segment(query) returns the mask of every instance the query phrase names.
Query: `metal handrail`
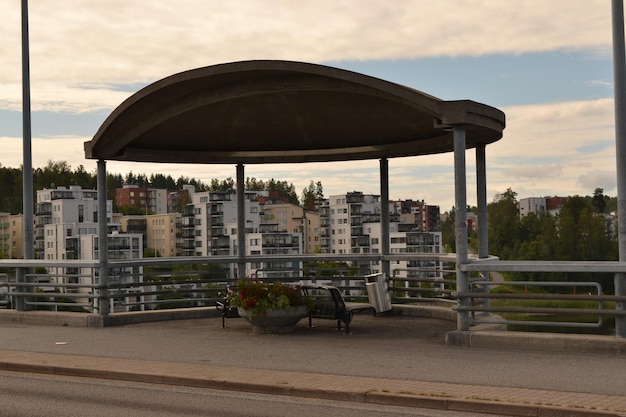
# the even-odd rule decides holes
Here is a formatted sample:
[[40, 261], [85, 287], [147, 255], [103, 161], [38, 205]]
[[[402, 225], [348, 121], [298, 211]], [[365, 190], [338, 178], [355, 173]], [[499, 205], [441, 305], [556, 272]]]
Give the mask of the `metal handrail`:
[[[501, 261], [495, 257], [480, 259], [471, 255], [466, 263], [456, 265], [456, 254], [410, 254], [384, 255], [379, 254], [337, 255], [333, 254], [281, 255], [270, 256], [272, 261], [306, 262], [310, 263], [334, 261], [368, 263], [403, 261], [417, 261], [439, 262], [432, 270], [422, 266], [409, 269], [420, 274], [436, 273], [447, 277], [404, 277], [395, 272], [389, 280], [388, 292], [395, 302], [410, 303], [428, 301], [432, 299], [454, 301], [470, 299], [469, 305], [460, 302], [455, 311], [462, 313], [470, 312], [478, 323], [494, 322], [509, 324], [555, 325], [589, 327], [598, 326], [602, 323], [543, 322], [530, 320], [499, 320], [492, 315], [486, 316], [476, 313], [526, 313], [531, 314], [596, 315], [600, 317], [624, 317], [623, 309], [603, 309], [602, 302], [625, 303], [625, 297], [601, 293], [603, 289], [599, 288], [592, 294], [516, 294], [488, 292], [485, 288], [501, 285], [564, 286], [598, 286], [595, 282], [568, 282], [564, 283], [546, 282], [495, 282], [477, 278], [469, 278], [470, 287], [479, 291], [456, 292], [456, 280], [448, 278], [458, 271], [469, 273], [507, 272], [561, 272], [584, 273], [589, 272], [626, 273], [626, 262], [574, 261]], [[186, 302], [209, 306], [217, 299], [210, 296], [212, 292], [225, 291], [226, 285], [233, 280], [227, 276], [216, 278], [201, 278], [197, 275], [207, 271], [199, 271], [140, 273], [136, 275], [119, 275], [114, 278], [109, 277], [109, 285], [98, 285], [97, 277], [100, 265], [97, 261], [82, 261], [70, 260], [58, 261], [9, 259], [0, 261], [0, 267], [30, 269], [35, 267], [60, 268], [82, 268], [91, 269], [92, 275], [50, 275], [25, 274], [27, 279], [47, 277], [93, 280], [90, 284], [43, 282], [14, 282], [8, 274], [0, 274], [0, 288], [7, 288], [7, 294], [14, 298], [28, 298], [26, 305], [40, 305], [62, 307], [80, 305], [92, 310], [97, 307], [95, 303], [114, 299], [121, 307], [153, 308], [157, 304], [167, 305], [178, 302]], [[214, 264], [228, 265], [241, 263], [241, 258], [232, 256], [216, 257], [191, 257], [149, 258], [129, 260], [109, 260], [108, 267], [112, 269], [130, 267], [165, 267], [175, 265]], [[600, 308], [567, 308], [496, 306], [483, 304], [482, 301], [495, 299], [514, 301], [520, 300], [591, 301], [600, 303]], [[344, 276], [303, 276], [293, 277], [293, 270], [285, 270], [284, 280], [332, 280], [339, 284], [349, 284], [341, 290], [360, 292], [354, 297], [362, 297], [366, 288], [346, 281], [353, 281], [358, 277]], [[248, 256], [244, 262], [267, 261], [268, 256]], [[410, 285], [423, 283], [440, 284], [446, 287], [422, 288]], [[142, 282], [146, 277], [163, 275], [167, 279]], [[76, 304], [53, 301], [54, 297], [75, 300]], [[35, 292], [40, 287], [51, 288], [55, 292]], [[192, 288], [163, 288], [192, 285]], [[262, 279], [277, 279], [281, 272], [276, 272], [276, 276]], [[0, 300], [0, 306], [14, 303]], [[174, 294], [184, 298], [166, 299]], [[215, 288], [202, 288], [213, 284]], [[176, 275], [185, 277], [176, 280]], [[422, 297], [429, 292], [431, 297]], [[128, 297], [138, 297], [135, 301]]]

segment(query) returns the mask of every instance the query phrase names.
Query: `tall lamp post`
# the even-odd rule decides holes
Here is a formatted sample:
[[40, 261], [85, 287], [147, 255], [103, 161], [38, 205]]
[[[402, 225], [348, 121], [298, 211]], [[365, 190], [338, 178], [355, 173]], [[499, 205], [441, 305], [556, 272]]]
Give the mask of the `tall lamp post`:
[[[624, 30], [624, 19], [623, 0], [612, 0], [613, 53], [614, 77], [616, 147], [617, 169], [617, 193], [619, 261], [626, 262], [626, 117], [622, 114], [626, 108], [626, 64]], [[615, 273], [615, 294], [619, 296], [626, 295], [626, 272]], [[616, 337], [626, 338], [626, 316], [616, 316]], [[616, 302], [616, 310], [624, 310], [624, 302]]]
[[34, 235], [33, 218], [34, 214], [33, 205], [33, 187], [32, 164], [31, 123], [30, 84], [29, 66], [28, 1], [22, 0], [22, 81], [23, 103], [23, 201], [24, 223], [24, 259], [34, 259]]

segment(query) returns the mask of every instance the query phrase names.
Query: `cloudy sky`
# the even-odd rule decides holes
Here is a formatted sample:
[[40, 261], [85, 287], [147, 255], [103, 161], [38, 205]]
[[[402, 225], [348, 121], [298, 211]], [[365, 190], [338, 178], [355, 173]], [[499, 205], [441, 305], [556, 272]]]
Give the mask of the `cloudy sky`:
[[[306, 2], [287, 0], [241, 0], [228, 2], [212, 0], [151, 1], [147, 0], [31, 0], [29, 6], [33, 167], [44, 167], [48, 161], [65, 161], [75, 168], [82, 164], [89, 172], [95, 170], [95, 162], [84, 158], [83, 143], [91, 139], [110, 112], [140, 88], [169, 75], [189, 69], [240, 60], [279, 59], [310, 62], [352, 70], [415, 88], [445, 100], [470, 99], [502, 109], [508, 120], [503, 139], [487, 148], [488, 200], [511, 187], [520, 198], [540, 196], [591, 195], [595, 188], [602, 187], [607, 195], [616, 196], [615, 145], [610, 1], [604, 0], [521, 0], [513, 2], [497, 0], [314, 0]], [[0, 165], [17, 168], [22, 164], [21, 67], [21, 20], [20, 1], [3, 3], [3, 23], [0, 27]], [[293, 183], [298, 193], [312, 181], [321, 181], [326, 196], [357, 190], [378, 195], [378, 160], [349, 163], [286, 165], [247, 165], [246, 176], [266, 180], [273, 178]], [[390, 159], [390, 198], [422, 199], [447, 211], [454, 205], [453, 154]], [[236, 176], [234, 165], [178, 165], [108, 162], [107, 169], [114, 173], [160, 173], [197, 178], [206, 182]], [[468, 204], [475, 204], [474, 151], [468, 151]]]

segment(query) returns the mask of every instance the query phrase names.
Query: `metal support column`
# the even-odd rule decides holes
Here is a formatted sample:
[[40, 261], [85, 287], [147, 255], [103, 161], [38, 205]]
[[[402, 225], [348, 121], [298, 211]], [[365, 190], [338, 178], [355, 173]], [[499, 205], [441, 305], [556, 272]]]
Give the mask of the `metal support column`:
[[23, 204], [24, 222], [23, 226], [24, 240], [24, 259], [34, 259], [34, 224], [33, 219], [34, 215], [33, 192], [32, 150], [31, 113], [30, 90], [29, 51], [28, 0], [22, 0], [22, 83], [23, 101], [22, 105], [23, 111]]
[[[613, 53], [614, 75], [615, 115], [616, 145], [617, 171], [617, 200], [618, 222], [619, 256], [619, 261], [626, 262], [626, 118], [623, 113], [626, 109], [626, 63], [624, 29], [624, 19], [623, 0], [612, 0]], [[619, 296], [626, 296], [626, 273], [615, 273], [615, 294]], [[616, 316], [616, 337], [626, 338], [626, 317]], [[616, 310], [624, 310], [624, 302], [616, 302]]]
[[[387, 158], [380, 158], [380, 178], [381, 198], [380, 202], [381, 208], [381, 248], [383, 257], [387, 257], [390, 253], [389, 210], [389, 187], [388, 164]], [[386, 277], [390, 277], [390, 261], [386, 258], [382, 263], [382, 272], [386, 274]]]
[[[456, 284], [458, 292], [467, 293], [469, 290], [469, 281], [467, 272], [461, 271], [460, 266], [468, 261], [467, 228], [466, 163], [465, 156], [466, 149], [465, 130], [464, 126], [453, 126], [455, 186], [455, 231], [456, 253]], [[457, 314], [457, 331], [469, 331], [469, 311], [459, 311]], [[469, 299], [463, 299], [458, 301], [461, 307], [469, 307]]]
[[245, 216], [245, 186], [244, 171], [245, 173], [244, 165], [240, 163], [241, 164], [237, 164], [236, 180], [237, 216], [237, 254], [239, 259], [237, 265], [237, 278], [244, 278], [246, 275], [246, 253], [245, 230], [246, 219]]
[[[23, 227], [23, 238], [24, 259], [34, 259], [34, 218], [32, 161], [31, 126], [30, 83], [29, 58], [28, 0], [22, 0], [21, 5], [22, 33], [22, 85], [23, 101], [22, 105], [23, 111], [22, 119], [23, 123], [23, 209], [24, 216]], [[17, 282], [23, 282], [30, 281], [29, 274], [33, 271], [29, 268], [17, 268], [16, 273]], [[16, 299], [16, 311], [24, 311], [28, 309], [25, 297], [19, 296]], [[18, 287], [18, 292], [23, 292], [31, 290], [31, 288], [22, 287]]]
[[[487, 205], [486, 162], [486, 144], [478, 144], [476, 147], [476, 171], [478, 218], [478, 258], [488, 258], [488, 224]], [[490, 277], [488, 271], [479, 273], [488, 281]], [[484, 300], [485, 306], [489, 306], [489, 297]], [[490, 286], [486, 285], [483, 290], [489, 293]]]
[[100, 159], [97, 163], [97, 192], [98, 204], [98, 242], [99, 280], [98, 285], [99, 295], [97, 308], [100, 315], [107, 316], [110, 312], [110, 302], [108, 290], [108, 238], [107, 215], [107, 204], [106, 161]]

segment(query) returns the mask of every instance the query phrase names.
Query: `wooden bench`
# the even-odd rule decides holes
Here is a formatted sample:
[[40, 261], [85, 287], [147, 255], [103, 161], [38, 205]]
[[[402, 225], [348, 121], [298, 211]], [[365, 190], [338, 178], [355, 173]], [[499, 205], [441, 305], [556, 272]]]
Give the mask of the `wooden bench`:
[[337, 329], [341, 330], [343, 321], [345, 328], [345, 333], [350, 334], [350, 323], [355, 313], [372, 313], [375, 317], [376, 311], [374, 306], [368, 303], [352, 302], [345, 302], [338, 288], [333, 286], [320, 285], [322, 286], [304, 286], [302, 287], [305, 294], [313, 299], [314, 303], [313, 311], [309, 315], [309, 327], [312, 327], [312, 318], [337, 320]]

